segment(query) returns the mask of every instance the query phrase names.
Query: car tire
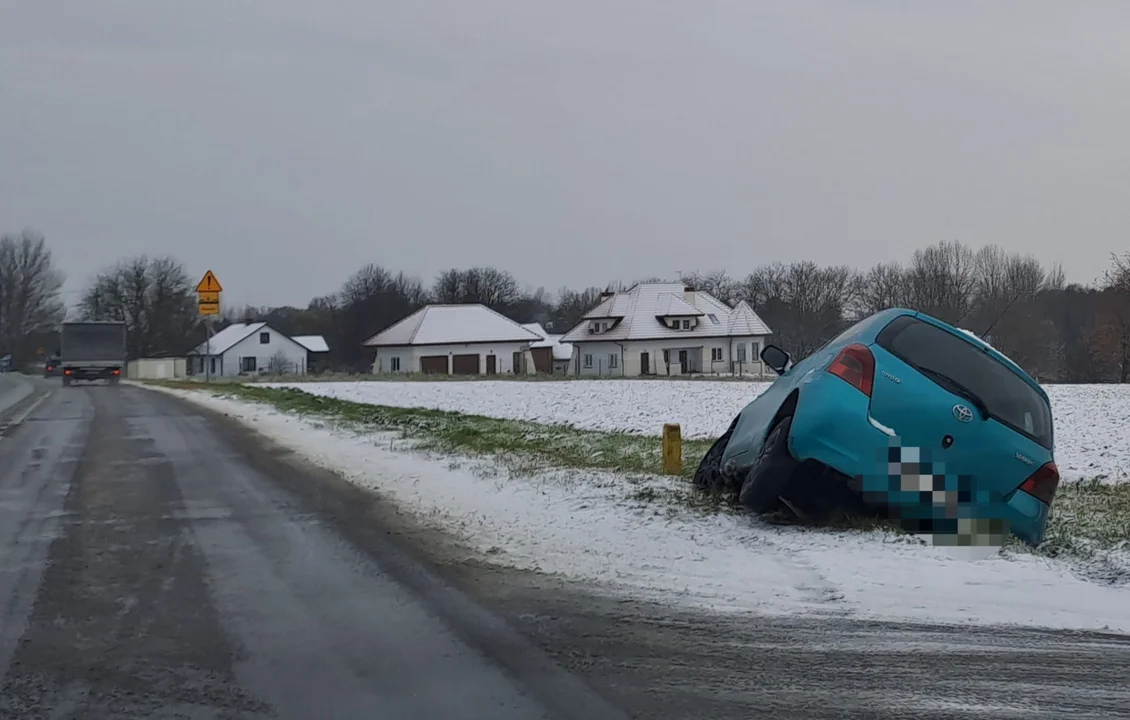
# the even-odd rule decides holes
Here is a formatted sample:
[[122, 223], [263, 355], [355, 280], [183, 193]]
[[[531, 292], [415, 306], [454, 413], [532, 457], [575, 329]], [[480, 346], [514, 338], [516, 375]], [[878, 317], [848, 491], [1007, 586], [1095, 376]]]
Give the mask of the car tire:
[[728, 429], [714, 443], [703, 457], [693, 477], [693, 483], [696, 488], [716, 495], [721, 494], [727, 490], [734, 491], [738, 488], [727, 487], [728, 483], [726, 478], [722, 472], [721, 464], [723, 455], [739, 419], [740, 415], [735, 417]]
[[750, 468], [739, 494], [739, 503], [757, 513], [767, 513], [778, 509], [781, 504], [780, 497], [790, 482], [798, 466], [797, 462], [792, 456], [788, 447], [788, 439], [792, 421], [791, 415], [778, 420], [769, 433], [756, 461]]

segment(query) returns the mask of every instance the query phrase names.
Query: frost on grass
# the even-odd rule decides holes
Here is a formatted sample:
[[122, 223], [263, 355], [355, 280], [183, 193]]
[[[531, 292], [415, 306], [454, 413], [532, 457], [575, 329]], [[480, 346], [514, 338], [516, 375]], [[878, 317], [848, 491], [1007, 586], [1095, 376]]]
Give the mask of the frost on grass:
[[[659, 439], [625, 432], [595, 432], [562, 425], [551, 426], [517, 420], [467, 415], [443, 410], [381, 406], [307, 393], [297, 389], [230, 385], [221, 391], [227, 397], [264, 403], [314, 422], [316, 426], [365, 433], [379, 431], [386, 450], [409, 449], [436, 457], [468, 453], [485, 458], [513, 473], [535, 474], [562, 468], [615, 471], [624, 497], [635, 502], [650, 504], [659, 512], [670, 514], [690, 510], [715, 514], [738, 512], [725, 502], [693, 491], [687, 481], [711, 440], [689, 440], [684, 447], [684, 477], [660, 483], [641, 483], [632, 477], [654, 477], [659, 471]], [[1006, 556], [1034, 556], [1063, 560], [1089, 581], [1118, 584], [1130, 582], [1130, 483], [1110, 483], [1109, 474], [1087, 482], [1062, 482], [1052, 513], [1046, 543], [1036, 550], [1012, 541], [1006, 549]], [[883, 531], [898, 537], [898, 532], [869, 518], [845, 517], [824, 529], [833, 530]], [[366, 383], [393, 388], [399, 383]], [[457, 385], [474, 387], [483, 383], [463, 382]], [[658, 385], [677, 386], [677, 382], [663, 381]], [[412, 386], [427, 387], [427, 383], [416, 382]], [[587, 381], [568, 384], [583, 387]], [[522, 383], [502, 383], [522, 388]]]

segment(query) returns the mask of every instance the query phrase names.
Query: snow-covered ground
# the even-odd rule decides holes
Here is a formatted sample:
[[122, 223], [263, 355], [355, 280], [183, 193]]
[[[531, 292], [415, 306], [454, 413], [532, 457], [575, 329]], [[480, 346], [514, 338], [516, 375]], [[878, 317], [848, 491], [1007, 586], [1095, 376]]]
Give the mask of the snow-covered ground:
[[618, 593], [719, 611], [825, 615], [947, 623], [1010, 624], [1130, 632], [1130, 588], [1092, 584], [1076, 577], [1065, 563], [1020, 553], [970, 559], [950, 551], [875, 532], [830, 532], [768, 526], [747, 515], [698, 513], [680, 504], [643, 500], [632, 490], [655, 489], [659, 494], [688, 492], [685, 481], [564, 470], [530, 476], [512, 474], [492, 461], [425, 457], [392, 435], [357, 432], [200, 391], [164, 390], [238, 418], [316, 462], [378, 492], [424, 521], [457, 537], [470, 553], [486, 562], [556, 574]]
[[[680, 422], [684, 437], [716, 437], [725, 431], [734, 415], [767, 387], [768, 383], [647, 380], [597, 380], [564, 382], [475, 381], [463, 382], [366, 382], [302, 383], [289, 386], [320, 395], [378, 405], [428, 408], [552, 424], [568, 424], [579, 428], [658, 435], [664, 423]], [[1124, 429], [1130, 414], [1130, 387], [1115, 385], [1050, 385], [1045, 387], [1052, 401], [1056, 433], [1056, 459], [1065, 481], [1100, 477], [1114, 481], [1130, 481], [1130, 436]]]

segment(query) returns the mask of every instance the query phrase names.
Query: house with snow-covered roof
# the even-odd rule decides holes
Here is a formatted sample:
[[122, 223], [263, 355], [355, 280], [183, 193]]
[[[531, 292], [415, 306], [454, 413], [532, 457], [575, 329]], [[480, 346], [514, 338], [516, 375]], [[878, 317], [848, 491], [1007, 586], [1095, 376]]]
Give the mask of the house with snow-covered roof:
[[[527, 364], [532, 363], [533, 372], [547, 374], [568, 374], [571, 368], [571, 363], [573, 352], [572, 344], [561, 342], [562, 334], [550, 334], [538, 323], [522, 324], [522, 327], [540, 336], [542, 339], [530, 345]], [[523, 368], [523, 372], [529, 372], [529, 368]]]
[[681, 283], [640, 283], [626, 291], [604, 293], [599, 304], [583, 316], [582, 322], [563, 336], [560, 341], [574, 346], [572, 363], [576, 374], [598, 376], [659, 376], [705, 374], [729, 374], [762, 377], [767, 375], [759, 356], [772, 331], [744, 300], [732, 307], [707, 293]]
[[306, 374], [310, 368], [312, 354], [318, 357], [330, 350], [323, 336], [306, 336], [292, 338], [272, 328], [265, 322], [242, 322], [229, 325], [195, 348], [188, 355], [186, 366], [189, 374], [221, 377], [269, 373], [286, 374]]
[[451, 305], [428, 305], [365, 341], [364, 346], [375, 349], [373, 373], [415, 373], [473, 375], [509, 374], [523, 371], [525, 354], [533, 343], [542, 341], [543, 337], [481, 304], [455, 304]]

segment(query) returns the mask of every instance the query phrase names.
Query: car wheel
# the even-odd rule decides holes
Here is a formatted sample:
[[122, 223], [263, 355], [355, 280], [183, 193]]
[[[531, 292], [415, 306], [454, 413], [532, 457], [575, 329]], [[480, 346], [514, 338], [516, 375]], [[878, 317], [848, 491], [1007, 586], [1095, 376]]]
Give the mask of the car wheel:
[[739, 503], [757, 513], [765, 513], [773, 511], [781, 505], [780, 498], [796, 471], [798, 464], [788, 449], [788, 439], [793, 417], [789, 416], [780, 419], [770, 432], [757, 459], [751, 467], [743, 484], [739, 496]]
[[694, 485], [697, 489], [710, 492], [717, 495], [729, 490], [733, 491], [737, 488], [727, 487], [727, 480], [722, 471], [721, 464], [724, 453], [740, 416], [736, 416], [724, 434], [718, 438], [703, 457], [694, 475], [693, 480]]

